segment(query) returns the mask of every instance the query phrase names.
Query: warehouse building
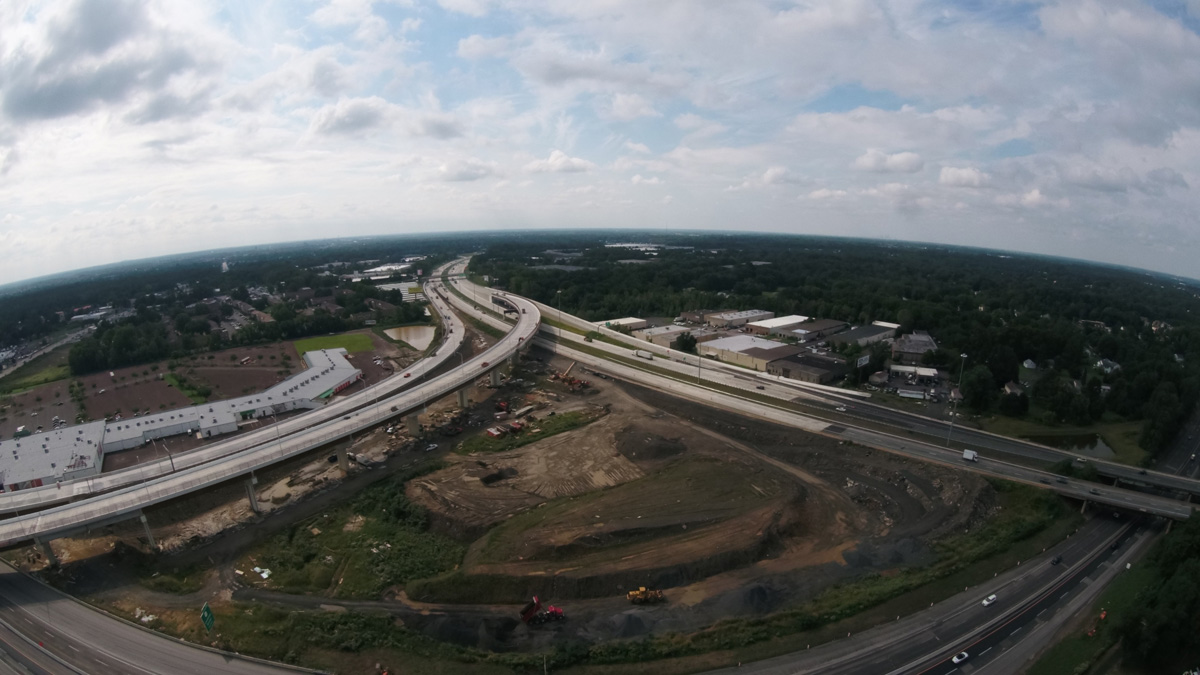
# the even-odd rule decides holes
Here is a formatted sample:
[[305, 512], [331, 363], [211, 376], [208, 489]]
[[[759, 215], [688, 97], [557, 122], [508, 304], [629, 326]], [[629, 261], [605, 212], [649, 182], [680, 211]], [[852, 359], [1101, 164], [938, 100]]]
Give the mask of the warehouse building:
[[770, 362], [801, 352], [801, 348], [747, 335], [735, 335], [705, 342], [696, 346], [702, 356], [712, 356], [726, 362], [736, 364], [759, 371], [765, 371]]
[[828, 384], [844, 377], [847, 371], [845, 363], [839, 359], [805, 353], [799, 353], [770, 362], [767, 367], [767, 373], [809, 383], [820, 384]]
[[668, 326], [652, 327], [633, 331], [631, 335], [636, 338], [642, 340], [664, 347], [670, 347], [682, 334], [690, 332], [689, 328], [683, 326], [673, 325]]
[[615, 330], [626, 332], [647, 328], [649, 324], [647, 320], [634, 317], [627, 317], [625, 318], [615, 319], [602, 322], [599, 325]]
[[0, 442], [0, 483], [5, 491], [37, 487], [55, 482], [99, 474], [105, 454], [137, 447], [156, 439], [187, 433], [207, 438], [237, 431], [239, 421], [260, 418], [287, 411], [320, 408], [328, 398], [361, 379], [361, 371], [347, 362], [344, 349], [309, 351], [303, 356], [307, 369], [277, 384], [261, 393], [142, 416], [109, 421], [98, 421]]
[[716, 328], [739, 327], [748, 323], [774, 318], [774, 312], [753, 309], [747, 310], [719, 312], [705, 315], [705, 323]]
[[842, 331], [849, 327], [847, 322], [830, 319], [813, 319], [797, 326], [786, 332], [802, 342], [813, 342]]
[[797, 315], [790, 315], [788, 316], [780, 317], [747, 323], [746, 325], [750, 333], [758, 335], [767, 335], [783, 333], [809, 321], [809, 317]]
[[732, 309], [699, 309], [695, 310], [682, 312], [679, 317], [680, 320], [691, 323], [704, 323], [707, 315], [736, 311]]
[[886, 324], [876, 323], [869, 325], [859, 326], [842, 333], [831, 336], [828, 341], [833, 344], [854, 344], [863, 347], [883, 341], [894, 336], [897, 326], [893, 324]]
[[902, 336], [895, 341], [892, 348], [892, 358], [894, 362], [907, 364], [920, 363], [925, 354], [934, 351], [938, 348], [934, 339], [927, 333], [923, 331], [915, 331], [911, 334]]

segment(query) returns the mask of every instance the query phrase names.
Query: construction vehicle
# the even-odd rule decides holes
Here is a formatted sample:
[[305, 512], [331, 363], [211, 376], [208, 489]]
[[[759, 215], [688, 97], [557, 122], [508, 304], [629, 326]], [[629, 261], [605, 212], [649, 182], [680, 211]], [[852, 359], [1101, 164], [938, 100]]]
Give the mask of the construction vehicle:
[[635, 590], [632, 590], [627, 593], [627, 599], [634, 604], [651, 604], [664, 602], [666, 599], [662, 591], [642, 586]]
[[572, 377], [571, 373], [577, 362], [573, 362], [564, 372], [556, 372], [551, 375], [550, 379], [559, 381], [567, 385], [569, 390], [574, 391], [589, 387], [590, 383], [587, 381]]
[[538, 625], [547, 623], [565, 621], [566, 617], [564, 612], [561, 608], [551, 605], [547, 607], [543, 610], [538, 596], [533, 596], [532, 600], [523, 607], [520, 613], [520, 620], [528, 625]]

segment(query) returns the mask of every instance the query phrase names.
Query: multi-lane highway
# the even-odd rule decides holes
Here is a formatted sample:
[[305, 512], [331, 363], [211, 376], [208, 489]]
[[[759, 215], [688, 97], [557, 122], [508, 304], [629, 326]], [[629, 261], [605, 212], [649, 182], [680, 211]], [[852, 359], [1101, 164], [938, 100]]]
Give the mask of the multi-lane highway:
[[241, 476], [249, 476], [252, 472], [280, 461], [315, 449], [395, 417], [467, 386], [477, 378], [495, 368], [530, 342], [538, 330], [539, 313], [532, 304], [514, 296], [511, 301], [521, 310], [516, 323], [506, 335], [485, 352], [466, 361], [457, 368], [403, 392], [378, 400], [355, 412], [305, 428], [290, 435], [269, 439], [265, 443], [129, 487], [102, 494], [86, 500], [0, 521], [0, 546], [7, 546], [36, 538], [45, 539], [77, 532], [87, 527], [131, 516], [146, 507]]
[[0, 647], [14, 664], [6, 665], [0, 659], [0, 675], [7, 666], [13, 672], [52, 675], [291, 675], [314, 671], [242, 657], [232, 653], [202, 648], [122, 621], [78, 602], [0, 563]]
[[0, 514], [27, 511], [91, 496], [142, 482], [148, 479], [204, 464], [238, 452], [274, 442], [281, 436], [286, 436], [338, 417], [383, 397], [389, 396], [412, 385], [447, 361], [459, 347], [465, 332], [461, 323], [440, 295], [429, 292], [426, 286], [426, 295], [443, 320], [444, 340], [435, 350], [406, 369], [393, 375], [350, 396], [334, 399], [322, 408], [280, 421], [274, 424], [165, 459], [143, 463], [121, 470], [61, 483], [0, 494]]

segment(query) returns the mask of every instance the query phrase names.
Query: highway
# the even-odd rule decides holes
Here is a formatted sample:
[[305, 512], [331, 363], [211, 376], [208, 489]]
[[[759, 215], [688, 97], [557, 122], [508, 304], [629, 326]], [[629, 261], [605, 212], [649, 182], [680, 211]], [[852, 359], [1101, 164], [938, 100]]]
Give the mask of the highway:
[[278, 437], [285, 436], [338, 417], [370, 403], [378, 398], [391, 395], [412, 385], [450, 358], [460, 346], [465, 332], [461, 323], [443, 299], [426, 286], [426, 295], [443, 320], [444, 340], [434, 351], [408, 368], [349, 396], [333, 399], [325, 406], [253, 431], [164, 459], [143, 463], [121, 470], [61, 483], [0, 494], [0, 514], [31, 510], [87, 497], [138, 483], [179, 470], [201, 465], [238, 452], [276, 441]]
[[[617, 346], [597, 341], [583, 345], [582, 335], [548, 326], [541, 329], [559, 339], [558, 343], [538, 338], [537, 344], [593, 368], [598, 368], [633, 382], [695, 401], [757, 417], [781, 424], [835, 437], [922, 460], [951, 465], [985, 475], [1028, 483], [1074, 498], [1083, 499], [1144, 513], [1183, 519], [1192, 513], [1190, 505], [1164, 497], [1097, 483], [1064, 478], [1048, 472], [983, 455], [977, 462], [963, 461], [961, 446], [951, 447], [921, 441], [910, 437], [854, 425], [859, 418], [882, 424], [888, 422], [900, 432], [912, 429], [923, 422], [933, 426], [941, 423], [858, 401], [848, 402], [838, 399], [811, 406], [803, 413], [696, 384], [697, 375], [690, 366], [666, 359], [644, 360]], [[740, 373], [715, 368], [703, 370], [704, 382], [716, 382], [760, 395], [779, 395], [781, 385], [763, 381]], [[1039, 446], [980, 432], [979, 436], [996, 448], [1010, 444], [1019, 452], [1028, 446], [1040, 452]], [[486, 298], [486, 292], [463, 278], [451, 280], [469, 297]], [[592, 355], [567, 346], [571, 342], [623, 358], [619, 361]], [[787, 388], [782, 395], [790, 401], [806, 402], [819, 395], [814, 391], [799, 399]], [[1182, 479], [1166, 474], [1150, 472], [1145, 478]], [[669, 377], [648, 368], [669, 370], [676, 375]], [[686, 369], [686, 380], [678, 379], [682, 368]], [[452, 297], [456, 305], [462, 302]], [[557, 318], [557, 313], [546, 316]]]
[[230, 454], [201, 465], [191, 467], [135, 485], [76, 502], [0, 521], [0, 548], [39, 538], [43, 540], [82, 531], [89, 527], [131, 517], [145, 507], [243, 476], [282, 460], [310, 451], [411, 411], [468, 385], [478, 377], [495, 368], [530, 342], [538, 330], [539, 314], [535, 306], [520, 298], [512, 297], [513, 303], [523, 310], [516, 325], [487, 351], [466, 361], [457, 368], [403, 392], [384, 398], [355, 412], [303, 429], [290, 435], [268, 440], [262, 445]]
[[199, 647], [120, 620], [92, 608], [14, 570], [6, 564], [0, 562], [0, 648], [24, 670], [13, 668], [12, 672], [54, 675], [224, 675], [291, 675], [317, 672]]

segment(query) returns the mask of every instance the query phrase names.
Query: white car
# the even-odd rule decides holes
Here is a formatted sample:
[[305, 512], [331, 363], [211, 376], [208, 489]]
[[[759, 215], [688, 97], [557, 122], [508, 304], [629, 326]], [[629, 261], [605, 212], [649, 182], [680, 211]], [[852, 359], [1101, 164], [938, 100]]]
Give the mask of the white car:
[[996, 602], [997, 598], [998, 597], [994, 594], [987, 596], [982, 602], [982, 605], [986, 607]]
[[960, 653], [952, 658], [952, 662], [956, 665], [965, 661], [969, 658], [969, 653], [965, 652]]
[[847, 408], [843, 406], [840, 406], [836, 408], [837, 413], [838, 412], [846, 412]]

